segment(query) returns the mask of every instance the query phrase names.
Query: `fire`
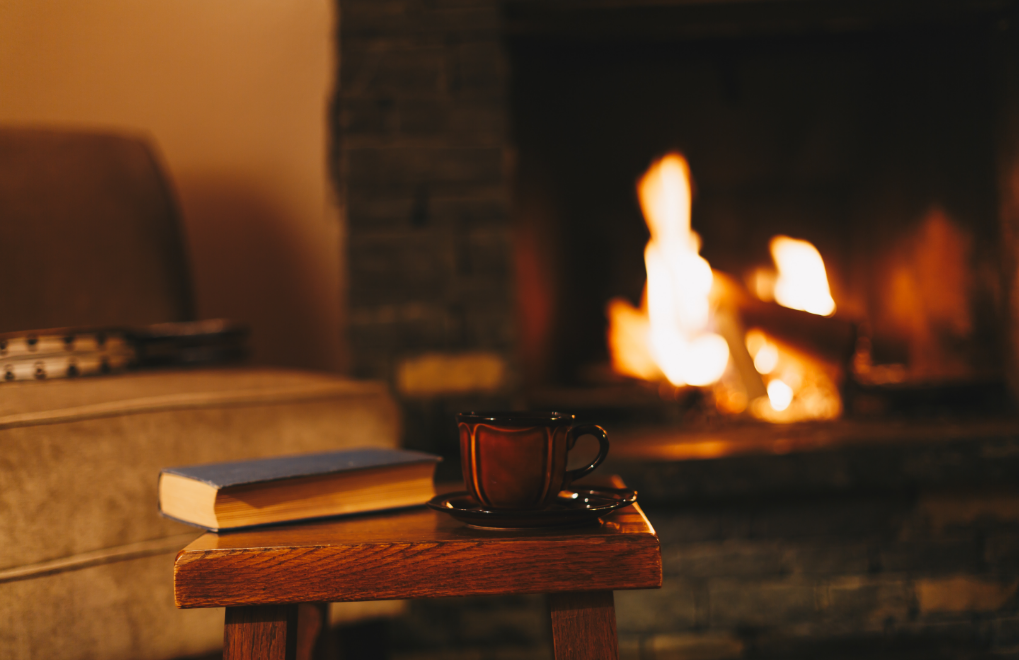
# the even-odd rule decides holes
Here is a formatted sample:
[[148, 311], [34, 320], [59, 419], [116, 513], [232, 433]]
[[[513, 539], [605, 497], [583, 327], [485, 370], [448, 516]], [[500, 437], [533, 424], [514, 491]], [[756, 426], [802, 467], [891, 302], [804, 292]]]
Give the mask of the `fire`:
[[771, 238], [770, 249], [778, 272], [773, 291], [775, 301], [786, 307], [804, 311], [823, 316], [831, 316], [835, 311], [835, 304], [830, 292], [826, 272], [822, 258], [817, 249], [809, 242], [779, 235]]
[[[716, 277], [707, 261], [699, 255], [700, 239], [690, 226], [691, 196], [689, 169], [684, 157], [671, 153], [653, 164], [638, 183], [639, 200], [651, 237], [645, 249], [646, 285], [639, 310], [623, 298], [612, 299], [606, 308], [609, 319], [608, 342], [615, 372], [648, 381], [667, 379], [673, 385], [713, 386], [715, 404], [723, 413], [738, 414], [746, 412], [760, 419], [777, 422], [835, 418], [841, 413], [838, 369], [755, 328], [745, 333], [739, 313], [748, 296], [732, 279], [720, 274]], [[777, 235], [769, 243], [777, 270], [758, 270], [749, 287], [763, 301], [773, 300], [783, 306], [829, 317], [835, 311], [822, 258], [812, 243]]]
[[750, 408], [751, 415], [761, 419], [776, 422], [829, 419], [837, 418], [842, 412], [841, 398], [838, 391], [836, 369], [769, 336], [759, 329], [752, 329], [746, 333], [746, 346], [753, 360], [755, 369], [765, 379], [767, 395], [754, 401]]
[[[756, 417], [776, 422], [786, 422], [813, 419], [831, 419], [841, 414], [842, 406], [837, 384], [838, 378], [837, 370], [806, 353], [772, 339], [758, 328], [746, 333], [746, 344], [755, 368], [766, 384], [766, 395], [753, 402], [749, 411]], [[835, 311], [835, 303], [830, 293], [825, 267], [819, 251], [809, 242], [779, 235], [770, 240], [770, 249], [777, 270], [757, 269], [751, 276], [748, 287], [763, 301], [773, 301], [782, 306], [824, 316], [831, 316]]]
[[621, 298], [616, 298], [608, 302], [607, 313], [610, 320], [608, 339], [614, 369], [617, 373], [649, 381], [657, 380], [662, 374], [650, 350], [650, 324], [646, 311], [646, 300], [640, 310], [636, 309], [627, 301]]
[[780, 379], [775, 379], [769, 383], [767, 388], [769, 403], [772, 409], [777, 412], [782, 412], [786, 410], [792, 402], [794, 395], [792, 388]]
[[638, 183], [638, 191], [641, 207], [652, 237], [645, 248], [647, 281], [641, 309], [637, 310], [625, 300], [615, 299], [609, 303], [609, 344], [616, 372], [651, 380], [659, 372], [674, 385], [709, 386], [721, 377], [729, 361], [729, 349], [725, 339], [710, 330], [711, 314], [710, 298], [713, 276], [709, 263], [699, 255], [700, 238], [690, 227], [691, 191], [687, 161], [679, 154], [670, 154], [653, 164]]

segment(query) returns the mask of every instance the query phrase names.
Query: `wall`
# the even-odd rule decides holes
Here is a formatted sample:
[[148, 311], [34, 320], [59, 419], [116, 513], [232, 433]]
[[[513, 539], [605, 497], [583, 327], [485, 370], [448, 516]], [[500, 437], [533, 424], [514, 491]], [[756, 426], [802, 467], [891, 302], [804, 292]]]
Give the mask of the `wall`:
[[[353, 375], [391, 380], [402, 405], [405, 446], [444, 455], [439, 478], [459, 479], [459, 447], [453, 413], [465, 409], [504, 409], [514, 385], [513, 237], [511, 233], [509, 191], [512, 155], [509, 143], [507, 62], [502, 48], [499, 4], [494, 0], [341, 0], [340, 49], [341, 71], [336, 120], [339, 142], [336, 166], [345, 201], [349, 235], [349, 337]], [[408, 387], [413, 379], [424, 385]]]
[[344, 368], [342, 296], [342, 228], [328, 181], [328, 102], [334, 82], [334, 5], [326, 0], [159, 0], [136, 2], [123, 0], [0, 0], [0, 122], [95, 128], [146, 134], [158, 147], [177, 190], [191, 254], [199, 318], [226, 317], [251, 322], [257, 363], [335, 370]]
[[513, 340], [508, 182], [507, 71], [500, 41], [498, 4], [492, 1], [465, 3], [454, 1], [342, 0], [341, 51], [342, 63], [338, 121], [341, 149], [338, 165], [347, 200], [350, 237], [350, 337], [355, 375], [391, 378], [404, 358], [426, 353], [456, 354], [465, 351], [486, 351], [508, 358]]

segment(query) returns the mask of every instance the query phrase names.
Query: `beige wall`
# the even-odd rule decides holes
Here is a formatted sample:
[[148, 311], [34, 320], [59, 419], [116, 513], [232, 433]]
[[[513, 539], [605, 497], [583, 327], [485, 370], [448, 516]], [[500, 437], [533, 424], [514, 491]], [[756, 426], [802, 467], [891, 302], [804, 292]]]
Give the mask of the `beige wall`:
[[0, 122], [92, 127], [145, 133], [158, 145], [177, 191], [188, 235], [200, 318], [227, 317], [252, 322], [257, 362], [341, 371], [345, 362], [342, 345], [341, 226], [327, 181], [327, 102], [332, 90], [334, 63], [334, 18], [331, 0], [0, 0]]

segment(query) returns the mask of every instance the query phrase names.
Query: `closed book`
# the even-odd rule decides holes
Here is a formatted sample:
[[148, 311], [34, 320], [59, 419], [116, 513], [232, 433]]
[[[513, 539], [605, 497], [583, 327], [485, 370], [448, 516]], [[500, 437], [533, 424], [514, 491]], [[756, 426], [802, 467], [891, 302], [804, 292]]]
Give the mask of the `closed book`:
[[162, 515], [215, 531], [422, 505], [435, 495], [433, 482], [435, 467], [441, 457], [416, 451], [371, 448], [169, 468], [161, 470], [159, 481], [159, 504]]

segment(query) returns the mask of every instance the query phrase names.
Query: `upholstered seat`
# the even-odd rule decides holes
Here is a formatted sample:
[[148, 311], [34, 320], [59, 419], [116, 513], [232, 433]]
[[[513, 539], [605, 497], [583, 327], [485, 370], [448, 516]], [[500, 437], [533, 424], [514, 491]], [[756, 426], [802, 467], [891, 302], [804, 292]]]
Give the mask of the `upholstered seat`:
[[199, 530], [158, 516], [156, 486], [159, 469], [166, 466], [319, 451], [356, 446], [396, 446], [399, 414], [384, 387], [325, 375], [270, 369], [219, 369], [141, 373], [87, 379], [0, 384], [0, 581], [0, 645], [14, 657], [85, 658], [170, 658], [210, 651], [222, 643], [223, 611], [184, 612], [175, 609], [171, 586], [174, 554]]

